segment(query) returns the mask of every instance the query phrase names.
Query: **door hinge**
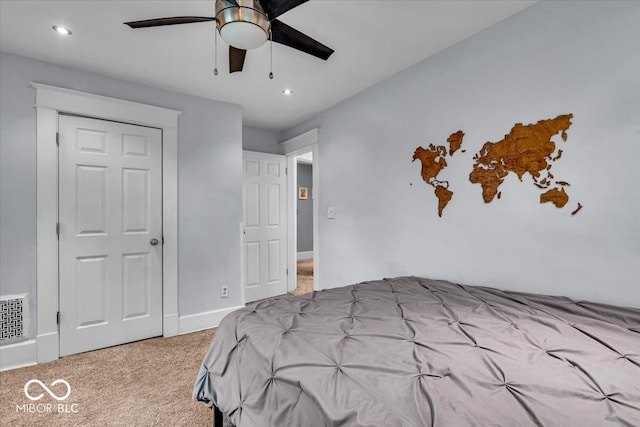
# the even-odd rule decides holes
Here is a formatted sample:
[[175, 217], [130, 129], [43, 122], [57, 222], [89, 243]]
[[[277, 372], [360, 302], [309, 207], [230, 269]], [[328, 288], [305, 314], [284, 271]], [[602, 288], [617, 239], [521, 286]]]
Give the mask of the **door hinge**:
[[285, 175], [288, 175], [288, 168], [285, 168]]
[[60, 323], [60, 313], [58, 310], [56, 317], [56, 321], [59, 326]]
[[161, 243], [163, 246], [165, 242], [164, 237], [163, 235], [161, 238]]
[[56, 234], [59, 240], [60, 230], [60, 223], [56, 223]]
[[289, 273], [288, 267], [286, 270], [286, 275], [290, 274]]
[[59, 132], [56, 132], [56, 144], [59, 148], [60, 136]]

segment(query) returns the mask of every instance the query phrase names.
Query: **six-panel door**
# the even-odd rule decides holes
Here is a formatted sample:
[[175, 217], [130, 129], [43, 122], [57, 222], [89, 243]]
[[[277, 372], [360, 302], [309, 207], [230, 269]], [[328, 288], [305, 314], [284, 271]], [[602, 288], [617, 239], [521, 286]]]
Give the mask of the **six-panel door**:
[[244, 177], [243, 192], [244, 251], [245, 261], [245, 300], [249, 302], [287, 293], [286, 262], [287, 233], [286, 198], [286, 157], [280, 155], [243, 151], [243, 173]]
[[60, 355], [62, 356], [162, 335], [162, 160], [161, 131], [157, 129], [87, 118], [61, 115], [59, 119], [60, 146], [59, 151], [59, 217], [60, 227], [59, 250], [60, 294]]

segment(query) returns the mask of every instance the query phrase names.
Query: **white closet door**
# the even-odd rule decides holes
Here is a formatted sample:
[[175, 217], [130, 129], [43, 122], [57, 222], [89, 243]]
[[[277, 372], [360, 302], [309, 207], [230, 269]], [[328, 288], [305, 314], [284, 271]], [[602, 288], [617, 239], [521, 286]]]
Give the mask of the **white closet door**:
[[157, 129], [87, 118], [61, 115], [59, 119], [59, 217], [60, 227], [59, 250], [60, 294], [60, 356], [67, 355], [162, 335], [162, 163], [161, 130]]

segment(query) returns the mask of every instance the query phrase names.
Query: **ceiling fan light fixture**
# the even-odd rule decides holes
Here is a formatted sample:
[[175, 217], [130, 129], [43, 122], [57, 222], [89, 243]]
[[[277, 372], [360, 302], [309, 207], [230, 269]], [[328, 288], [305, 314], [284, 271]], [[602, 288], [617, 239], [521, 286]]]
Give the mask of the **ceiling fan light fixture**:
[[220, 35], [228, 44], [236, 48], [245, 50], [257, 48], [263, 45], [267, 40], [267, 33], [260, 27], [250, 23], [240, 21], [228, 23], [220, 29]]
[[260, 4], [254, 0], [237, 0], [238, 7], [224, 0], [216, 0], [216, 16], [217, 26], [221, 37], [230, 45], [236, 48], [245, 50], [252, 49], [262, 46], [268, 39], [270, 23]]

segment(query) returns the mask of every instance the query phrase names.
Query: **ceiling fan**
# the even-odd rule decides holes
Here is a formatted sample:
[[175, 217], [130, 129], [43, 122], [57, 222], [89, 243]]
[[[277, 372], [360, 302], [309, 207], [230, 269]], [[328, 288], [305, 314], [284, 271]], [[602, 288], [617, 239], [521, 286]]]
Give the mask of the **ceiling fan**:
[[288, 11], [304, 3], [309, 0], [215, 0], [215, 17], [184, 16], [150, 19], [123, 23], [134, 29], [170, 25], [215, 21], [220, 36], [229, 44], [229, 61], [230, 73], [242, 71], [247, 50], [262, 46], [268, 39], [296, 49], [324, 60], [328, 59], [334, 51], [328, 47], [308, 36], [285, 24], [276, 18]]

